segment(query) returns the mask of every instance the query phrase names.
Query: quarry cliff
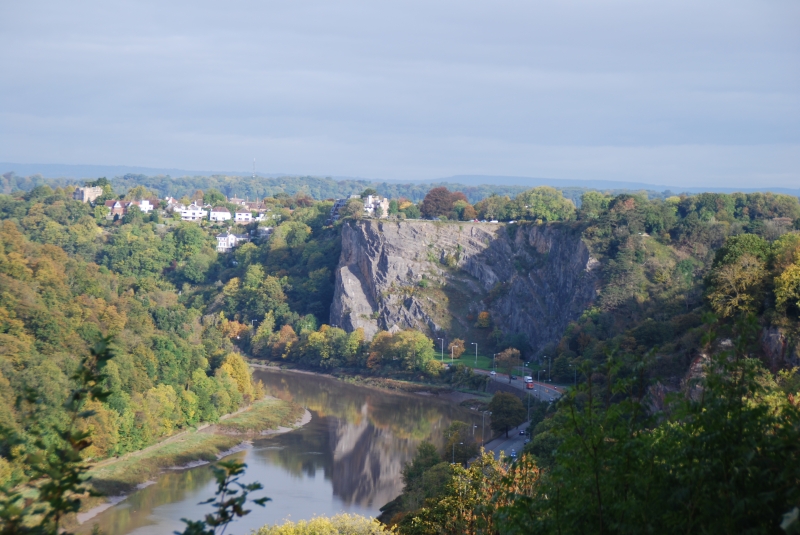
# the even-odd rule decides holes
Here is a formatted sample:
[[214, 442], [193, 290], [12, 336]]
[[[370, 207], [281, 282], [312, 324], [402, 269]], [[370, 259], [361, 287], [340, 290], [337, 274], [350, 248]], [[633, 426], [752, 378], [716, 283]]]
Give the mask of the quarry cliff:
[[[455, 222], [362, 220], [349, 222], [342, 226], [342, 251], [336, 273], [335, 292], [330, 314], [330, 322], [349, 331], [362, 328], [369, 339], [380, 330], [419, 329], [434, 338], [449, 340], [457, 338], [485, 343], [491, 337], [525, 336], [533, 351], [559, 339], [570, 322], [578, 318], [597, 296], [599, 265], [581, 239], [579, 228], [565, 224], [503, 224]], [[478, 321], [479, 313], [489, 312], [489, 323]]]

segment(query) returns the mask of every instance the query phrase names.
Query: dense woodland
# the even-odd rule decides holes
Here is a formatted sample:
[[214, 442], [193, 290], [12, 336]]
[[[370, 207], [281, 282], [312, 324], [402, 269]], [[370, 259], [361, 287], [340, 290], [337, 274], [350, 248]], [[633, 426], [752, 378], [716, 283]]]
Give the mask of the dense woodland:
[[[386, 518], [403, 533], [513, 533], [676, 532], [777, 532], [781, 516], [800, 503], [800, 381], [796, 367], [800, 299], [800, 204], [795, 197], [767, 194], [708, 194], [650, 199], [645, 195], [584, 193], [579, 207], [552, 187], [479, 198], [438, 186], [417, 197], [379, 188], [377, 193], [391, 197], [389, 217], [516, 221], [515, 225], [557, 224], [578, 231], [602, 266], [603, 285], [595, 304], [568, 328], [559, 342], [534, 355], [525, 340], [497, 337], [495, 349], [517, 357], [552, 356], [554, 379], [578, 386], [556, 406], [537, 405], [527, 455], [512, 465], [482, 458], [468, 468], [451, 465], [428, 447], [404, 474], [406, 489]], [[363, 216], [360, 210], [345, 212], [344, 220], [331, 225], [329, 192], [281, 191], [264, 200], [272, 207], [274, 231], [266, 242], [242, 244], [229, 254], [216, 253], [214, 236], [220, 228], [132, 211], [112, 221], [103, 210], [71, 199], [71, 189], [40, 185], [27, 192], [0, 196], [0, 482], [10, 488], [31, 476], [26, 455], [58, 443], [82, 361], [101, 340], [109, 340], [113, 355], [104, 366], [102, 386], [109, 394], [90, 401], [83, 428], [93, 438], [82, 457], [98, 459], [142, 448], [185, 427], [215, 420], [262, 395], [241, 354], [310, 367], [396, 375], [478, 388], [482, 382], [461, 365], [445, 371], [437, 361], [433, 341], [418, 331], [382, 332], [370, 341], [327, 324], [339, 254], [341, 225]], [[149, 196], [157, 184], [130, 180], [129, 187], [114, 192], [120, 182], [100, 181], [108, 198]], [[172, 194], [223, 202], [227, 189], [219, 182], [198, 193], [194, 184]], [[787, 349], [776, 357], [765, 352], [765, 333], [781, 335]], [[478, 319], [479, 328], [494, 328], [488, 316]]]

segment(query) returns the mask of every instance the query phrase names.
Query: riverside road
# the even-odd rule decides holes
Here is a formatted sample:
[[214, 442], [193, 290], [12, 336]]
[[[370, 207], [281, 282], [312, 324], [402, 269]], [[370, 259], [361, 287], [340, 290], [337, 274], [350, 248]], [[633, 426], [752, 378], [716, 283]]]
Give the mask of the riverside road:
[[[543, 401], [552, 402], [557, 401], [563, 394], [564, 388], [536, 381], [534, 381], [534, 389], [526, 389], [524, 381], [518, 379], [509, 381], [508, 375], [497, 374], [493, 376], [487, 371], [478, 369], [474, 369], [475, 373], [491, 376], [494, 381], [502, 381], [503, 383], [520, 390], [524, 393], [528, 393]], [[484, 446], [487, 452], [492, 451], [495, 457], [499, 459], [502, 451], [506, 457], [513, 451], [520, 455], [524, 447], [525, 441], [528, 437], [527, 430], [530, 422], [526, 422], [509, 431], [508, 437], [503, 435], [488, 442]], [[519, 434], [522, 430], [523, 434]]]
[[[507, 375], [499, 374], [491, 377], [496, 381], [501, 381], [505, 384], [531, 394], [535, 397], [543, 401], [557, 401], [563, 394], [564, 388], [536, 381], [534, 381], [534, 389], [526, 389], [524, 381], [519, 379], [509, 381]], [[486, 375], [490, 375], [490, 372], [478, 369], [473, 369], [474, 373]]]

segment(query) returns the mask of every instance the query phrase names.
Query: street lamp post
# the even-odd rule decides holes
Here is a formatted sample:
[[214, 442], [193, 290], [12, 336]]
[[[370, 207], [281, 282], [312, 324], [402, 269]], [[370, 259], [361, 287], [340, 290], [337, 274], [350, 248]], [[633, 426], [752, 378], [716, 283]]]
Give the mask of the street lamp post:
[[552, 361], [552, 357], [549, 358], [548, 369], [548, 382], [552, 381], [551, 380], [551, 371]]
[[475, 345], [475, 366], [477, 369], [477, 351], [478, 347], [477, 343], [471, 343], [471, 345]]
[[577, 383], [577, 367], [573, 366], [574, 365], [570, 364], [569, 367], [573, 367], [574, 373], [574, 386], [576, 389]]
[[496, 373], [496, 367], [495, 362], [496, 358], [496, 354], [497, 353], [493, 354], [493, 359], [492, 368]]
[[[454, 441], [453, 445], [452, 458], [452, 464], [455, 464], [454, 455], [455, 447], [456, 443]], [[460, 442], [459, 445], [463, 445], [463, 442]]]

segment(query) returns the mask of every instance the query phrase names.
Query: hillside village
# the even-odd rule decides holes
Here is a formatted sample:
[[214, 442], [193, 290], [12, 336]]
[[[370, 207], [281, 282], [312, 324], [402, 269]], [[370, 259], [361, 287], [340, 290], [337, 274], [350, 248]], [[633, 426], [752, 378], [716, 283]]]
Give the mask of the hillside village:
[[[169, 195], [162, 200], [157, 198], [130, 199], [112, 199], [102, 200], [106, 192], [102, 186], [86, 185], [75, 189], [72, 195], [73, 199], [106, 209], [105, 217], [109, 220], [116, 220], [124, 217], [134, 209], [146, 215], [156, 211], [160, 216], [182, 221], [199, 222], [208, 222], [217, 226], [226, 226], [232, 224], [244, 226], [263, 222], [280, 220], [280, 214], [271, 214], [272, 209], [260, 201], [252, 201], [235, 197], [225, 197], [224, 205], [213, 203], [205, 203], [200, 199], [195, 199], [187, 204]], [[329, 224], [339, 220], [344, 210], [351, 201], [357, 203], [356, 211], [363, 207], [363, 215], [369, 217], [388, 218], [390, 206], [388, 198], [370, 194], [365, 196], [352, 195], [347, 198], [334, 200], [330, 213]], [[228, 230], [216, 235], [218, 253], [227, 253], [243, 243], [268, 239], [273, 227], [258, 225], [247, 233], [235, 233]]]

